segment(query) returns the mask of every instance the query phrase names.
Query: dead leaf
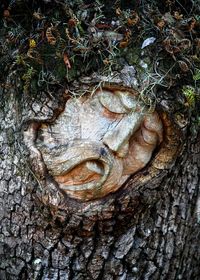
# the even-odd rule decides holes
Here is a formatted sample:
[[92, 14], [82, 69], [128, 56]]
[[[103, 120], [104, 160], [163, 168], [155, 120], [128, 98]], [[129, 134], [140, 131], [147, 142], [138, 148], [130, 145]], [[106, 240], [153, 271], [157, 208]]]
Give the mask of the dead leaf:
[[10, 11], [9, 10], [5, 10], [3, 11], [3, 15], [5, 18], [9, 18], [10, 16]]
[[57, 40], [58, 37], [60, 36], [58, 31], [55, 27], [51, 26], [52, 27], [48, 27], [46, 31], [46, 37], [49, 44], [54, 46], [56, 44]]
[[120, 48], [126, 48], [127, 47], [129, 42], [127, 41], [121, 41], [119, 45]]
[[161, 31], [163, 29], [165, 25], [165, 21], [163, 19], [159, 21], [158, 20], [157, 26]]
[[77, 20], [73, 18], [71, 18], [70, 20], [69, 18], [68, 25], [71, 27], [75, 27], [77, 24]]
[[183, 16], [183, 14], [181, 14], [177, 11], [175, 11], [174, 14], [174, 18], [177, 20], [182, 20]]
[[188, 31], [191, 32], [192, 32], [196, 25], [196, 21], [193, 17], [188, 28]]
[[188, 72], [190, 68], [189, 67], [187, 63], [185, 61], [179, 60], [178, 62], [179, 66], [183, 73], [184, 72]]
[[68, 57], [66, 53], [64, 53], [63, 58], [65, 64], [68, 69], [71, 69], [71, 64]]
[[120, 8], [118, 7], [116, 10], [116, 15], [119, 16], [120, 16], [122, 12]]
[[127, 20], [127, 23], [129, 26], [133, 26], [137, 24], [138, 23], [140, 19], [137, 13], [134, 11], [131, 16], [131, 18], [130, 16]]

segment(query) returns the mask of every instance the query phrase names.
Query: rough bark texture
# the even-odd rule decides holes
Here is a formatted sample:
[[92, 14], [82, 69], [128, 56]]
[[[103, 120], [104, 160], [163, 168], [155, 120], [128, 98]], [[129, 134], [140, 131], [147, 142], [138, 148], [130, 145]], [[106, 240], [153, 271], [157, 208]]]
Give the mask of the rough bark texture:
[[[59, 213], [55, 214], [37, 200], [35, 193], [41, 188], [29, 167], [27, 151], [24, 146], [22, 137], [23, 123], [28, 119], [40, 118], [47, 119], [53, 116], [53, 108], [59, 107], [59, 95], [53, 100], [42, 94], [35, 99], [29, 96], [23, 97], [17, 93], [17, 81], [11, 77], [12, 84], [9, 90], [1, 89], [0, 122], [1, 127], [0, 144], [0, 222], [0, 280], [21, 279], [52, 279], [56, 280], [75, 279], [173, 279], [199, 279], [200, 271], [200, 226], [198, 222], [198, 208], [200, 161], [200, 135], [196, 131], [192, 135], [188, 125], [183, 138], [183, 146], [175, 162], [170, 168], [160, 171], [158, 175], [152, 176], [151, 180], [137, 181], [137, 177], [130, 180], [126, 188], [95, 203], [88, 204], [84, 211], [69, 211], [65, 222], [58, 218]], [[143, 176], [149, 176], [143, 170]]]
[[[199, 1], [136, 1], [46, 0], [41, 1], [3, 0], [0, 4], [0, 144], [0, 280], [24, 280], [28, 279], [43, 280], [91, 279], [122, 280], [148, 280], [200, 279], [200, 147], [199, 110], [195, 110], [199, 103], [200, 63], [200, 36]], [[81, 94], [87, 91], [91, 80], [96, 88], [104, 82], [110, 82], [110, 76], [118, 84], [132, 88], [136, 88], [153, 111], [155, 100], [159, 106], [156, 110], [166, 111], [175, 124], [166, 128], [165, 141], [169, 157], [173, 159], [170, 165], [164, 165], [166, 159], [162, 159], [162, 148], [156, 151], [148, 165], [133, 176], [117, 192], [96, 200], [83, 202], [69, 199], [60, 208], [54, 206], [54, 196], [63, 197], [50, 184], [44, 189], [30, 165], [29, 151], [24, 143], [23, 133], [32, 122], [53, 122], [63, 109], [66, 101], [65, 90], [70, 87], [72, 94]], [[51, 201], [43, 199], [50, 192]], [[181, 134], [175, 133], [178, 125]], [[180, 149], [175, 153], [179, 144]]]

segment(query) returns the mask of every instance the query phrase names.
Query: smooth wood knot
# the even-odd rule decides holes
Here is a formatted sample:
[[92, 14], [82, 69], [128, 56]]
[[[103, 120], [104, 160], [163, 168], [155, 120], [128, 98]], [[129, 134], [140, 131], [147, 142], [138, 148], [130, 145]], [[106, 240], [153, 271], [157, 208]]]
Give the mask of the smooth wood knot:
[[[30, 149], [39, 151], [46, 168], [46, 170], [57, 184], [59, 189], [68, 196], [83, 201], [87, 201], [101, 198], [118, 190], [129, 177], [145, 167], [149, 163], [156, 148], [159, 146], [169, 153], [168, 145], [163, 148], [163, 138], [169, 140], [171, 131], [168, 119], [160, 115], [155, 111], [150, 113], [148, 108], [139, 98], [139, 94], [131, 89], [108, 86], [97, 90], [92, 94], [85, 95], [77, 99], [72, 98], [67, 101], [64, 111], [60, 114], [54, 123], [49, 123], [41, 124], [32, 140], [30, 134], [33, 133], [33, 125], [30, 129], [25, 138], [29, 141], [28, 145]], [[164, 137], [165, 126], [169, 135]], [[163, 156], [158, 154], [158, 162]], [[169, 162], [170, 154], [169, 157], [165, 156]]]

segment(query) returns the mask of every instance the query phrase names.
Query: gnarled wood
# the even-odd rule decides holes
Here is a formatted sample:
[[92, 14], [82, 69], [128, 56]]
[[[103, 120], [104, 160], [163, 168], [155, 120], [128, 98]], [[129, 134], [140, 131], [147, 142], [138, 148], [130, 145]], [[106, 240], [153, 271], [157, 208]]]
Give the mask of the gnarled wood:
[[[1, 210], [0, 271], [1, 279], [62, 279], [163, 279], [199, 279], [199, 225], [197, 219], [199, 183], [198, 176], [200, 171], [199, 144], [199, 134], [192, 140], [187, 138], [183, 130], [182, 139], [183, 145], [181, 150], [176, 149], [176, 156], [173, 152], [173, 161], [170, 165], [166, 165], [167, 160], [153, 161], [149, 167], [142, 170], [124, 185], [120, 190], [101, 199], [82, 203], [73, 201], [67, 198], [63, 201], [58, 191], [49, 178], [45, 189], [42, 184], [43, 172], [38, 179], [28, 166], [29, 153], [34, 139], [30, 138], [30, 145], [26, 151], [23, 141], [21, 124], [29, 118], [32, 122], [32, 129], [30, 123], [23, 129], [31, 129], [35, 132], [46, 118], [48, 126], [55, 119], [45, 104], [56, 112], [64, 102], [58, 103], [58, 98], [53, 101], [42, 95], [37, 104], [42, 112], [40, 117], [32, 111], [30, 101], [24, 97], [23, 102], [16, 99], [16, 94], [14, 90], [8, 94], [4, 89], [1, 93], [1, 149], [1, 189], [0, 196]], [[159, 114], [164, 125], [164, 131], [169, 128], [167, 135], [156, 156], [171, 143], [178, 145], [178, 138], [173, 136], [175, 129], [169, 122], [166, 115]], [[89, 163], [89, 169], [101, 173], [100, 168]], [[46, 206], [36, 200], [41, 195]], [[156, 162], [165, 163], [161, 165], [156, 168]], [[41, 155], [36, 153], [39, 164]], [[41, 166], [42, 173], [45, 166]]]
[[[74, 99], [68, 100], [64, 110], [54, 124], [31, 124], [29, 129], [24, 134], [25, 142], [29, 148], [31, 157], [39, 160], [33, 166], [33, 170], [38, 174], [38, 165], [43, 167], [43, 177], [47, 176], [46, 172], [53, 176], [53, 180], [58, 184], [58, 188], [71, 197], [85, 201], [103, 197], [119, 189], [127, 179], [131, 175], [145, 167], [150, 160], [153, 152], [157, 146], [162, 144], [163, 138], [163, 128], [165, 125], [161, 120], [157, 112], [150, 113], [144, 103], [140, 102], [138, 93], [126, 88], [116, 88], [111, 86], [106, 88], [96, 90], [93, 94]], [[169, 163], [172, 159], [168, 150], [163, 149], [162, 156], [168, 157]], [[176, 148], [173, 144], [172, 150]], [[38, 175], [41, 175], [41, 169]], [[171, 144], [169, 140], [169, 148]]]

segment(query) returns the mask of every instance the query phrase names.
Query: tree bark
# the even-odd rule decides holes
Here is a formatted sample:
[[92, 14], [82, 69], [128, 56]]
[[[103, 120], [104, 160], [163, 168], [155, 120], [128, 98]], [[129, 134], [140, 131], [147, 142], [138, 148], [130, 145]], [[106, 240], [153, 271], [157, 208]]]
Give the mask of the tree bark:
[[[199, 280], [200, 274], [200, 131], [192, 110], [197, 93], [189, 99], [180, 94], [182, 87], [174, 82], [181, 83], [185, 78], [187, 86], [190, 78], [188, 53], [193, 47], [181, 44], [197, 34], [199, 26], [190, 18], [188, 23], [183, 23], [183, 30], [167, 41], [163, 40], [156, 50], [161, 56], [170, 57], [167, 61], [167, 70], [154, 73], [159, 76], [159, 84], [156, 100], [159, 105], [157, 109], [165, 113], [174, 125], [167, 135], [165, 141], [169, 143], [168, 152], [173, 158], [169, 165], [160, 166], [157, 156], [160, 151], [156, 151], [151, 161], [147, 166], [129, 178], [119, 190], [102, 198], [85, 202], [67, 200], [63, 207], [56, 207], [43, 199], [45, 192], [41, 183], [31, 166], [30, 152], [24, 142], [24, 132], [31, 123], [53, 123], [63, 110], [68, 97], [65, 93], [68, 84], [78, 88], [82, 85], [87, 88], [87, 83], [77, 79], [89, 75], [100, 67], [109, 67], [114, 60], [116, 48], [111, 48], [112, 43], [118, 41], [123, 56], [114, 61], [126, 82], [125, 86], [132, 88], [138, 83], [134, 79], [135, 54], [131, 52], [135, 47], [135, 40], [131, 44], [130, 51], [126, 49], [134, 32], [145, 33], [141, 24], [137, 29], [138, 21], [142, 22], [142, 16], [148, 16], [144, 26], [148, 29], [153, 24], [152, 32], [171, 36], [175, 33], [162, 33], [164, 27], [159, 27], [161, 13], [164, 17], [165, 23], [171, 31], [173, 24], [178, 28], [182, 15], [191, 5], [190, 1], [185, 1], [186, 9], [177, 1], [164, 1], [171, 3], [168, 8], [159, 6], [158, 16], [155, 23], [147, 13], [152, 1], [135, 1], [130, 11], [130, 1], [122, 1], [121, 9], [116, 10], [113, 4], [121, 1], [108, 1], [102, 11], [98, 0], [93, 7], [93, 1], [74, 1], [71, 5], [74, 9], [66, 9], [68, 1], [51, 1], [43, 0], [41, 5], [32, 0], [33, 19], [24, 19], [24, 14], [19, 12], [27, 1], [11, 1], [9, 8], [5, 0], [1, 5], [4, 10], [4, 24], [0, 31], [7, 40], [8, 50], [4, 47], [4, 41], [0, 41], [2, 52], [10, 64], [9, 72], [5, 60], [1, 69], [6, 68], [9, 76], [4, 77], [6, 70], [2, 72], [0, 93], [0, 280], [24, 280], [28, 279], [41, 280], [93, 279], [120, 280], [186, 280], [190, 279]], [[47, 77], [40, 76], [40, 91], [35, 91], [31, 82], [34, 66], [40, 74], [45, 75], [45, 66]], [[27, 31], [13, 39], [8, 33], [11, 27], [16, 32], [15, 24], [19, 20], [19, 30], [23, 23]], [[56, 13], [52, 15], [51, 11], [54, 5], [65, 21], [62, 32], [56, 31], [58, 19]], [[169, 16], [171, 9], [177, 10], [176, 4], [180, 8], [176, 20]], [[74, 70], [67, 58], [66, 48], [72, 58], [78, 57], [74, 64]], [[107, 20], [94, 24], [100, 10]], [[78, 50], [80, 34], [89, 41]], [[83, 30], [74, 30], [77, 23], [75, 15], [79, 16]], [[50, 91], [41, 89], [48, 85], [47, 80], [54, 90], [61, 89], [54, 94]], [[77, 13], [79, 2], [87, 10], [86, 14]], [[46, 47], [50, 48], [49, 57], [39, 57]], [[31, 27], [36, 34], [32, 41], [24, 37], [31, 32]], [[11, 66], [17, 48], [21, 49], [16, 63]], [[139, 74], [143, 63], [146, 74], [146, 64], [143, 55], [139, 63]], [[139, 2], [144, 10], [140, 14], [131, 11], [137, 8]], [[120, 26], [111, 27], [113, 14], [116, 22], [121, 20]], [[178, 129], [177, 112], [184, 117]], [[156, 68], [158, 62], [162, 65], [162, 60], [158, 57], [154, 60]], [[103, 54], [107, 58], [99, 63], [98, 57]], [[182, 65], [177, 72], [171, 72], [178, 64]], [[52, 197], [59, 192], [55, 189], [50, 189]], [[155, 55], [147, 49], [147, 57]], [[72, 83], [75, 78], [81, 83], [77, 85]], [[60, 62], [55, 66], [52, 56]], [[150, 82], [149, 93], [154, 88]], [[112, 32], [117, 28], [122, 33]], [[185, 31], [187, 39], [181, 37]], [[160, 79], [160, 75], [164, 72], [165, 77]], [[172, 152], [179, 146], [178, 153]], [[34, 45], [38, 39], [38, 49]], [[64, 64], [60, 53], [64, 54]], [[56, 39], [59, 46], [54, 47]], [[64, 79], [65, 85], [59, 86]], [[85, 66], [80, 68], [80, 61]], [[123, 72], [126, 67], [130, 72]], [[18, 11], [15, 17], [13, 10]], [[65, 44], [62, 51], [62, 47], [63, 39]], [[94, 34], [94, 26], [98, 32]], [[106, 47], [109, 53], [104, 53]], [[60, 77], [55, 76], [59, 71]], [[69, 30], [66, 34], [66, 25]], [[56, 71], [50, 72], [55, 67]], [[166, 87], [165, 78], [168, 83]]]
[[133, 178], [127, 183], [128, 187], [115, 194], [100, 200], [100, 202], [88, 204], [87, 210], [61, 214], [67, 217], [63, 222], [45, 206], [37, 200], [36, 191], [40, 186], [29, 166], [28, 159], [28, 154], [23, 143], [23, 123], [28, 119], [38, 118], [43, 119], [52, 118], [55, 108], [59, 108], [58, 99], [51, 100], [46, 96], [41, 96], [35, 100], [17, 94], [18, 82], [12, 75], [9, 79], [11, 89], [1, 89], [1, 169], [1, 185], [0, 202], [1, 208], [0, 279], [7, 279], [166, 279], [198, 279], [200, 274], [199, 256], [200, 254], [198, 214], [199, 210], [199, 187], [200, 157], [199, 148], [200, 136], [198, 132], [193, 133], [187, 128], [182, 148], [174, 164], [169, 168], [162, 171], [146, 183]]

